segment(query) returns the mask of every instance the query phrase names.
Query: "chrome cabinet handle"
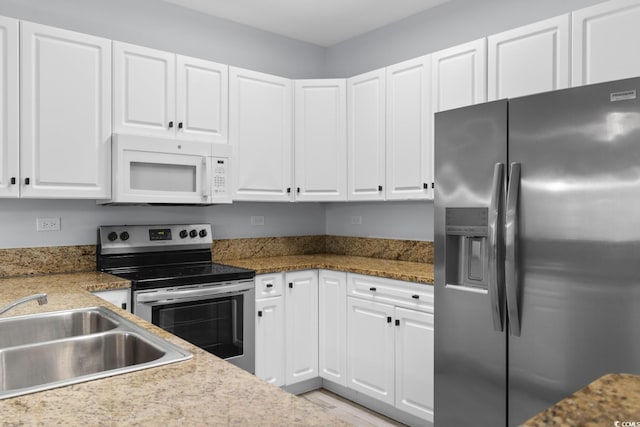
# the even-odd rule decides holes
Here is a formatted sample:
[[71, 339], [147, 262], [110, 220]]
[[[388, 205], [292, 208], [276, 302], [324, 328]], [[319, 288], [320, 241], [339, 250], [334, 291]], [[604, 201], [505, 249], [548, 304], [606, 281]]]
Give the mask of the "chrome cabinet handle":
[[512, 163], [510, 169], [510, 175], [508, 187], [507, 200], [506, 225], [505, 228], [506, 235], [505, 240], [506, 251], [505, 258], [506, 289], [507, 309], [511, 335], [520, 337], [521, 331], [518, 302], [518, 250], [517, 246], [518, 234], [518, 204], [521, 173], [521, 163]]
[[500, 225], [502, 202], [502, 193], [504, 177], [504, 163], [495, 163], [494, 170], [491, 197], [489, 212], [488, 236], [489, 254], [488, 290], [492, 313], [494, 331], [503, 331], [502, 314], [503, 288], [503, 270], [499, 267], [501, 234], [501, 223]]

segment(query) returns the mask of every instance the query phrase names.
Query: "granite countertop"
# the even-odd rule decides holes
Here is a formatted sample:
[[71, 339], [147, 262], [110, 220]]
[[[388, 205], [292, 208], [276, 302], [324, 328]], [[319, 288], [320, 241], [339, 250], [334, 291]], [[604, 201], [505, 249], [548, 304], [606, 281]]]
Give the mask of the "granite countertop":
[[571, 427], [586, 426], [590, 427], [601, 426], [611, 427], [618, 426], [640, 426], [640, 376], [628, 374], [608, 374], [596, 380], [587, 386], [525, 422], [522, 426], [529, 427]]
[[331, 254], [316, 254], [312, 255], [302, 255], [226, 260], [215, 261], [225, 264], [255, 270], [257, 274], [308, 269], [329, 269], [413, 282], [432, 285], [434, 281], [434, 268], [433, 264], [363, 257]]
[[47, 292], [49, 303], [41, 306], [30, 302], [17, 307], [3, 317], [84, 307], [104, 305], [161, 337], [193, 353], [193, 358], [187, 361], [7, 399], [0, 400], [0, 425], [50, 425], [54, 424], [73, 425], [201, 425], [324, 426], [347, 425], [314, 404], [283, 391], [163, 330], [104, 301], [88, 292], [127, 287], [129, 282], [107, 274], [91, 272], [0, 279], [0, 307], [24, 296], [41, 292]]

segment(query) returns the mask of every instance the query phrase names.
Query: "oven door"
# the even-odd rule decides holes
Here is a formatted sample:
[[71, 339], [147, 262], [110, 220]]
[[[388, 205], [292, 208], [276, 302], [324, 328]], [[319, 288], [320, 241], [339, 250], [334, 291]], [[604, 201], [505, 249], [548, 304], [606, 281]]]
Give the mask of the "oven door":
[[138, 291], [134, 291], [134, 314], [191, 343], [252, 373], [255, 369], [255, 327], [253, 315], [255, 304], [254, 280], [240, 281]]

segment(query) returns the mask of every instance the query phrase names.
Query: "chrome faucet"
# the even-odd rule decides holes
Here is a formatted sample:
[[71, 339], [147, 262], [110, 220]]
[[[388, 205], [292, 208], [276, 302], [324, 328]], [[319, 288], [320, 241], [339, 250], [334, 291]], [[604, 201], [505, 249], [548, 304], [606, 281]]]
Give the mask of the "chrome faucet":
[[47, 304], [48, 300], [47, 299], [47, 294], [43, 293], [39, 294], [35, 294], [17, 300], [0, 309], [0, 316], [15, 307], [19, 305], [27, 302], [33, 300], [37, 300], [39, 305]]

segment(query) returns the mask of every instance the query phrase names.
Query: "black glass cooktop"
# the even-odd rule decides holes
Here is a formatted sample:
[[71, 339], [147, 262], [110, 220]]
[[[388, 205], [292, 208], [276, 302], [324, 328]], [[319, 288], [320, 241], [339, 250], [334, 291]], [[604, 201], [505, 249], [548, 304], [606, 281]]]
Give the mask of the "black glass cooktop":
[[251, 279], [255, 277], [255, 271], [237, 267], [214, 263], [177, 266], [176, 265], [164, 267], [160, 266], [148, 267], [126, 271], [112, 272], [112, 274], [132, 281], [132, 289], [135, 290], [198, 284], [207, 283], [224, 282], [234, 280]]

